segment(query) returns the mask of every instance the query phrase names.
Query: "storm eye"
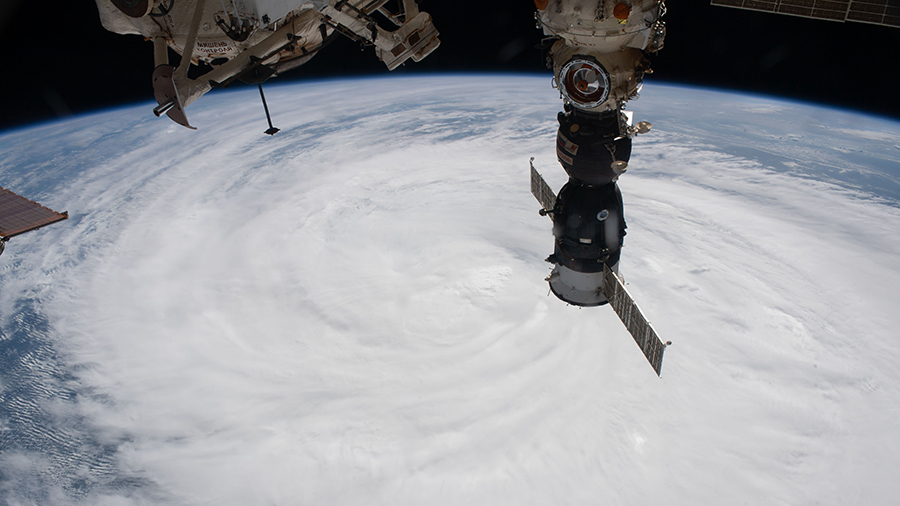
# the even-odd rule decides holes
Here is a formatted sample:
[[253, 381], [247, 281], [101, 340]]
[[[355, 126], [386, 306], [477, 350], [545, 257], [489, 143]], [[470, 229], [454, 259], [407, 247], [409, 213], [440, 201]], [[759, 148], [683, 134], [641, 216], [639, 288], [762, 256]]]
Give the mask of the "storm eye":
[[584, 108], [593, 108], [604, 102], [608, 98], [609, 76], [605, 69], [597, 62], [586, 59], [575, 58], [566, 63], [560, 71], [558, 78], [559, 87], [563, 94], [573, 105]]
[[604, 221], [609, 216], [609, 212], [605, 209], [600, 211], [597, 215], [597, 219], [600, 221]]

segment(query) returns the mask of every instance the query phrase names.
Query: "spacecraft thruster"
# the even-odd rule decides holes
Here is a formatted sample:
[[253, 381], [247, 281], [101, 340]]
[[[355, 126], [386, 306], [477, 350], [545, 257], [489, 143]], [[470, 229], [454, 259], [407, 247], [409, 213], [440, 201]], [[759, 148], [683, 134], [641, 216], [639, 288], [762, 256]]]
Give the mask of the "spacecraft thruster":
[[0, 255], [4, 251], [6, 242], [11, 238], [69, 218], [67, 212], [59, 213], [4, 188], [0, 187]]
[[609, 303], [625, 325], [658, 375], [661, 371], [663, 353], [668, 344], [661, 341], [625, 288], [617, 269], [626, 229], [622, 196], [616, 182], [628, 168], [633, 138], [650, 130], [649, 122], [633, 123], [633, 115], [625, 109], [627, 100], [638, 97], [644, 75], [651, 73], [649, 57], [663, 47], [665, 35], [665, 3], [661, 0], [608, 1], [604, 0], [535, 0], [537, 25], [552, 43], [547, 54], [547, 66], [554, 71], [553, 85], [558, 89], [564, 105], [557, 118], [556, 156], [569, 178], [557, 196], [531, 164], [531, 190], [542, 206], [541, 213], [553, 220], [554, 251], [546, 260], [554, 266], [547, 279], [552, 293], [565, 302], [580, 306], [597, 306]]
[[[438, 34], [429, 14], [419, 11], [415, 0], [399, 0], [399, 12], [392, 12], [385, 7], [389, 0], [96, 0], [102, 24], [106, 29], [119, 34], [139, 34], [153, 41], [155, 68], [152, 75], [154, 94], [159, 105], [153, 111], [158, 116], [164, 114], [185, 127], [192, 128], [183, 109], [214, 87], [225, 87], [237, 80], [259, 85], [270, 128], [265, 133], [273, 134], [279, 130], [272, 126], [261, 85], [265, 80], [306, 63], [336, 36], [343, 35], [375, 48], [376, 55], [391, 71], [408, 60], [420, 61], [440, 45]], [[168, 48], [183, 56], [177, 67], [169, 63]]]

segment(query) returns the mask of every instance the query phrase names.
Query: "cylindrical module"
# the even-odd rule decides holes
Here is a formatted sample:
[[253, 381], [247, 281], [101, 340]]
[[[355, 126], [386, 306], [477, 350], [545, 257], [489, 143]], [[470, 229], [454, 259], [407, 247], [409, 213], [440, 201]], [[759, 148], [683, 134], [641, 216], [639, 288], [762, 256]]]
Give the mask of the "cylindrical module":
[[603, 113], [588, 113], [569, 107], [567, 111], [558, 115], [559, 124], [556, 150], [558, 160], [571, 179], [582, 184], [595, 185], [603, 185], [615, 182], [626, 169], [630, 158], [632, 142], [631, 137], [619, 135], [622, 120], [618, 111], [610, 111]]
[[616, 184], [590, 185], [571, 180], [560, 191], [553, 214], [553, 232], [555, 239], [554, 252], [547, 260], [555, 265], [548, 280], [554, 294], [562, 300], [576, 305], [589, 306], [605, 304], [606, 300], [602, 293], [602, 276], [604, 264], [616, 273], [626, 227], [621, 194]]
[[649, 131], [649, 123], [632, 124], [631, 115], [624, 111], [625, 102], [638, 96], [645, 75], [650, 72], [648, 54], [662, 49], [666, 26], [660, 19], [665, 12], [663, 0], [560, 0], [548, 1], [538, 0], [536, 18], [545, 35], [556, 38], [548, 53], [548, 65], [554, 72], [554, 83], [564, 101], [564, 112], [559, 113], [556, 152], [558, 160], [570, 178], [557, 197], [554, 209], [548, 211], [553, 217], [555, 242], [554, 251], [547, 260], [555, 265], [548, 280], [553, 293], [566, 302], [582, 306], [602, 305], [607, 302], [603, 289], [603, 270], [605, 265], [616, 272], [626, 226], [621, 195], [615, 181], [628, 169], [634, 135]]

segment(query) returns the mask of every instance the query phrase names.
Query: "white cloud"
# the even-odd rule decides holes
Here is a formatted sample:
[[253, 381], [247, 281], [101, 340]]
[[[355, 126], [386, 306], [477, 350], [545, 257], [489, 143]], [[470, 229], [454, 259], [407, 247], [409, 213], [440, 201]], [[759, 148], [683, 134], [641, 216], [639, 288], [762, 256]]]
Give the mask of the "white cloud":
[[59, 191], [74, 216], [71, 224], [47, 230], [60, 248], [45, 255], [46, 270], [16, 274], [31, 283], [47, 276], [44, 309], [52, 320], [56, 343], [77, 370], [80, 383], [112, 402], [84, 399], [79, 407], [97, 431], [119, 444], [118, 471], [137, 475], [174, 496], [164, 502], [232, 504], [297, 504], [622, 503], [844, 502], [892, 497], [898, 409], [894, 304], [900, 273], [897, 249], [898, 210], [826, 183], [793, 177], [661, 131], [636, 140], [630, 171], [621, 180], [629, 229], [620, 270], [662, 337], [674, 341], [658, 380], [609, 308], [580, 310], [547, 296], [545, 257], [552, 249], [550, 225], [528, 193], [527, 162], [531, 155], [551, 181], [562, 172], [554, 161], [556, 99], [543, 78], [514, 81], [525, 107], [506, 106], [489, 77], [437, 87], [441, 79], [410, 80], [403, 93], [424, 104], [407, 109], [369, 100], [401, 81], [368, 81], [365, 99], [349, 92], [352, 82], [283, 87], [267, 92], [282, 132], [271, 139], [233, 122], [259, 112], [252, 94], [214, 96], [191, 116], [201, 132], [163, 134], [169, 125], [155, 122], [98, 144], [130, 142], [137, 148], [111, 158]]

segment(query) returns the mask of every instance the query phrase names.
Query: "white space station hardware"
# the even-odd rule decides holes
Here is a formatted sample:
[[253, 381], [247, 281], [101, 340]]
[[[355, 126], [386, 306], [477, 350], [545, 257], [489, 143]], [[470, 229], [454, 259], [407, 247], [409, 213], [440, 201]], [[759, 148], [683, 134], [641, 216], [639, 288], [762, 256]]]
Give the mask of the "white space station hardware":
[[[429, 14], [419, 11], [415, 0], [398, 0], [399, 12], [387, 10], [387, 0], [96, 0], [102, 24], [107, 29], [118, 34], [139, 34], [153, 42], [155, 67], [152, 77], [154, 94], [159, 105], [153, 111], [158, 116], [164, 114], [185, 127], [192, 128], [183, 109], [214, 87], [228, 86], [236, 80], [259, 85], [269, 124], [268, 135], [279, 130], [272, 126], [261, 84], [265, 80], [306, 63], [337, 35], [343, 35], [375, 48], [376, 55], [391, 71], [408, 60], [420, 61], [440, 45], [438, 34]], [[183, 57], [177, 67], [169, 64], [169, 48]]]
[[554, 84], [564, 102], [564, 110], [558, 114], [556, 154], [569, 179], [556, 196], [531, 164], [531, 191], [543, 207], [539, 213], [552, 217], [555, 250], [546, 260], [554, 265], [547, 279], [552, 293], [565, 302], [580, 306], [611, 305], [639, 346], [656, 373], [660, 375], [665, 347], [627, 291], [618, 275], [619, 260], [626, 228], [622, 196], [616, 181], [628, 169], [633, 137], [651, 130], [648, 122], [632, 123], [632, 113], [625, 111], [626, 101], [638, 96], [644, 75], [650, 73], [649, 57], [663, 47], [666, 27], [661, 19], [666, 12], [663, 0], [608, 1], [604, 0], [535, 0], [537, 26], [552, 40], [547, 56], [547, 64], [554, 72]]
[[54, 211], [0, 186], [0, 255], [4, 251], [6, 242], [11, 238], [69, 218], [67, 213]]

